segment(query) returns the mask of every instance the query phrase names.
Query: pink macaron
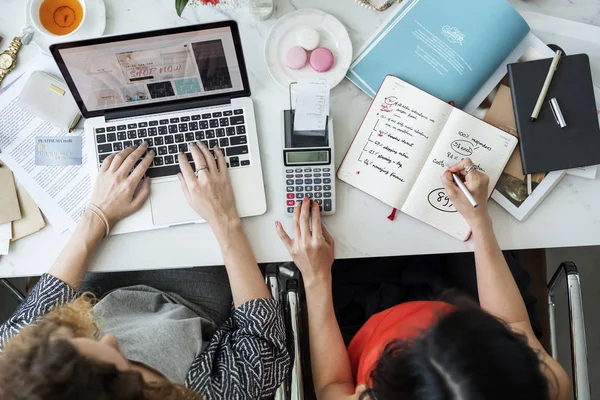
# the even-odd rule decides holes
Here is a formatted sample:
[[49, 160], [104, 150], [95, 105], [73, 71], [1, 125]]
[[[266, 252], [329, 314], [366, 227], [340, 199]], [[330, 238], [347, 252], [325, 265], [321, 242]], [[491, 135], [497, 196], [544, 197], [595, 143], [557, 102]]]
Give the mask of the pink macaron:
[[321, 47], [316, 49], [311, 53], [309, 62], [311, 66], [315, 71], [323, 73], [329, 71], [332, 67], [334, 63], [334, 55], [330, 50], [326, 48]]
[[288, 51], [285, 57], [285, 62], [288, 67], [295, 70], [303, 68], [307, 63], [308, 56], [304, 48], [297, 46], [292, 46]]

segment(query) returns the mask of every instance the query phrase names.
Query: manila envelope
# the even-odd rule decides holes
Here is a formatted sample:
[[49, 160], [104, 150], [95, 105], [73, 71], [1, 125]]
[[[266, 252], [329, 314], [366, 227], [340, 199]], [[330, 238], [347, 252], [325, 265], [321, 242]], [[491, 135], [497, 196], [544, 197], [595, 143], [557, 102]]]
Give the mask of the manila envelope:
[[20, 185], [17, 192], [19, 203], [22, 214], [22, 219], [12, 222], [12, 229], [13, 237], [11, 241], [15, 241], [38, 231], [45, 227], [45, 222], [40, 210], [34, 201], [22, 185]]
[[1, 164], [0, 165], [0, 224], [17, 220], [21, 218], [21, 213], [18, 202], [14, 180], [12, 172], [9, 168]]

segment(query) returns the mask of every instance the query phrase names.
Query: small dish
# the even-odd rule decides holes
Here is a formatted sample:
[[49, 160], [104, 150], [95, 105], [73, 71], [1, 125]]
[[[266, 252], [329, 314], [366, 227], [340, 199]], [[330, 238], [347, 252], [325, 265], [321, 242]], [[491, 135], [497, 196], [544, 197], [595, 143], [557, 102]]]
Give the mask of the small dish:
[[[104, 0], [86, 0], [86, 16], [81, 26], [72, 34], [64, 36], [58, 36], [50, 37], [34, 29], [34, 33], [32, 41], [44, 54], [50, 55], [49, 46], [55, 43], [88, 39], [102, 36], [106, 26], [106, 9]], [[33, 27], [33, 22], [28, 11], [26, 14], [26, 25]], [[32, 0], [28, 0], [26, 11], [30, 9], [30, 4]]]
[[[352, 60], [352, 44], [346, 28], [338, 19], [322, 11], [314, 9], [301, 9], [283, 17], [273, 26], [265, 42], [265, 59], [270, 75], [280, 86], [287, 88], [289, 84], [303, 78], [325, 77], [329, 82], [332, 89], [344, 79]], [[285, 57], [291, 47], [298, 45], [298, 34], [305, 27], [316, 29], [320, 35], [319, 47], [327, 47], [334, 55], [334, 65], [330, 70], [324, 73], [319, 73], [315, 71], [308, 65], [301, 69], [297, 70], [290, 69], [286, 66]]]

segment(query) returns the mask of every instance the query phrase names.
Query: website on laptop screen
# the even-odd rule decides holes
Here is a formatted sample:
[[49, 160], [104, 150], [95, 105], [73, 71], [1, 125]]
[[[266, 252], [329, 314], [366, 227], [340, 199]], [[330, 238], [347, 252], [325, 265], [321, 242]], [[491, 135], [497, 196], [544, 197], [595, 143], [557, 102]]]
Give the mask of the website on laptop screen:
[[95, 111], [151, 103], [234, 92], [244, 90], [232, 34], [230, 27], [226, 27], [190, 32], [63, 49], [58, 50], [88, 111]]

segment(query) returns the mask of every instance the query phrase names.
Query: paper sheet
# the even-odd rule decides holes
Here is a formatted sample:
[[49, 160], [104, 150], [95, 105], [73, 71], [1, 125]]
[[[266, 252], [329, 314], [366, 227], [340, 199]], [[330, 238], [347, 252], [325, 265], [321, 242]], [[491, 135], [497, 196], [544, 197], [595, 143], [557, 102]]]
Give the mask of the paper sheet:
[[330, 100], [330, 86], [327, 80], [323, 78], [308, 80], [302, 80], [292, 87], [295, 95], [295, 106], [294, 131], [298, 132], [307, 131], [323, 131], [326, 127], [327, 118], [329, 114]]
[[10, 240], [12, 237], [12, 224], [13, 223], [9, 222], [4, 224], [0, 224], [0, 241], [2, 241], [6, 239]]
[[18, 203], [14, 178], [12, 173], [8, 167], [0, 165], [0, 224], [13, 221], [21, 218], [21, 214]]
[[13, 236], [11, 241], [13, 242], [38, 231], [45, 227], [45, 221], [38, 207], [22, 185], [17, 190], [17, 194], [20, 208], [22, 213], [22, 218], [12, 223], [12, 231]]
[[[49, 57], [40, 55], [32, 60], [21, 78], [7, 89], [0, 97], [0, 158], [12, 171], [47, 217], [50, 223], [60, 232], [74, 229], [91, 190], [91, 183], [86, 164], [87, 158], [84, 154], [81, 166], [36, 166], [34, 162], [35, 154], [35, 138], [39, 136], [61, 136], [70, 134], [57, 128], [19, 107], [17, 101], [20, 93], [33, 71], [40, 70], [56, 76], [61, 76], [55, 62]], [[83, 133], [79, 131], [69, 135]]]
[[10, 240], [0, 239], [0, 255], [7, 255], [9, 250], [10, 242]]

